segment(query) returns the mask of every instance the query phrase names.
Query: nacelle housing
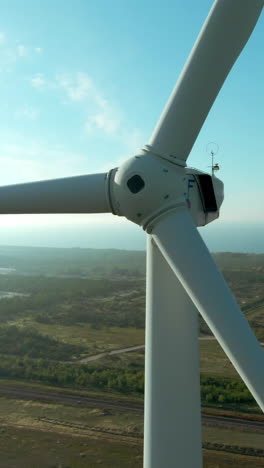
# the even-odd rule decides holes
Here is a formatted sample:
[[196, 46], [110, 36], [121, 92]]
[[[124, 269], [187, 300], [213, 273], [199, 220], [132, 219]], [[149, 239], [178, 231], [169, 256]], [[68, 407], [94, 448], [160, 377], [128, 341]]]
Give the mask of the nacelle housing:
[[151, 226], [159, 216], [180, 206], [187, 206], [196, 226], [202, 226], [219, 217], [219, 211], [223, 198], [223, 183], [215, 177], [192, 168], [183, 167], [151, 154], [143, 152], [126, 161], [120, 168], [111, 170], [108, 176], [109, 182], [109, 201], [113, 214], [123, 216], [137, 224], [141, 225], [146, 232], [151, 232]]

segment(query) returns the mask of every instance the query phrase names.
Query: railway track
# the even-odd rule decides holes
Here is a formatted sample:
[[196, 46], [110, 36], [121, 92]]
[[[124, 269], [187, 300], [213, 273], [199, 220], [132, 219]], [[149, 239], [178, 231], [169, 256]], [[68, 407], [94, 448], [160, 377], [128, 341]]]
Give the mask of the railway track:
[[[60, 391], [46, 390], [46, 391], [34, 388], [31, 389], [24, 387], [4, 386], [0, 386], [0, 397], [3, 396], [10, 398], [57, 403], [67, 405], [87, 407], [93, 407], [118, 410], [119, 411], [130, 411], [143, 413], [144, 409], [143, 403], [137, 403], [127, 400], [116, 400], [108, 398], [97, 397], [74, 393]], [[239, 428], [243, 427], [249, 430], [258, 431], [264, 431], [264, 421], [257, 421], [246, 418], [217, 415], [202, 414], [202, 421], [205, 425], [234, 427]]]

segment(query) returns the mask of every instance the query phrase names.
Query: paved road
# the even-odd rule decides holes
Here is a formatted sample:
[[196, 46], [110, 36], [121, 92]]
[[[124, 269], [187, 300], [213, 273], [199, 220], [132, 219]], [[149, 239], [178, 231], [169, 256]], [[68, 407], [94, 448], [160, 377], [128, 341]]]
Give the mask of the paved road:
[[[72, 405], [76, 405], [84, 407], [100, 407], [122, 411], [133, 411], [143, 413], [144, 405], [139, 403], [135, 403], [128, 400], [115, 400], [104, 398], [85, 396], [82, 394], [59, 391], [47, 391], [36, 389], [37, 388], [31, 389], [24, 387], [0, 386], [0, 396], [6, 396], [11, 398], [31, 400]], [[242, 427], [254, 431], [264, 431], [264, 421], [256, 421], [232, 417], [209, 415], [202, 414], [202, 420], [204, 424], [215, 426], [235, 427], [238, 429]]]

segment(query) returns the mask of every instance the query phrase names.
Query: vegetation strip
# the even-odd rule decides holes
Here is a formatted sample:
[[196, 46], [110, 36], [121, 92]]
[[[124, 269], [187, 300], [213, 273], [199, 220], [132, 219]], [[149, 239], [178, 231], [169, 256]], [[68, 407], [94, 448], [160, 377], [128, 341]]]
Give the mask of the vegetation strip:
[[[71, 386], [77, 388], [93, 389], [103, 391], [112, 391], [127, 395], [132, 394], [140, 396], [144, 394], [144, 362], [133, 363], [129, 366], [115, 368], [110, 365], [80, 364], [73, 366], [70, 364], [53, 362], [43, 359], [37, 359], [23, 358], [2, 354], [0, 356], [1, 360], [0, 371], [0, 378], [9, 378], [36, 381], [59, 386]], [[206, 404], [233, 404], [237, 405], [250, 404], [254, 404], [254, 399], [242, 381], [229, 378], [219, 377], [211, 377], [201, 375], [201, 392], [202, 402]]]
[[[138, 432], [133, 432], [123, 431], [112, 429], [106, 429], [106, 428], [90, 426], [85, 424], [71, 423], [64, 421], [44, 417], [40, 417], [38, 420], [54, 425], [64, 426], [74, 428], [86, 430], [99, 433], [103, 433], [120, 436], [130, 437], [138, 439], [143, 439], [143, 434]], [[243, 455], [259, 457], [264, 457], [264, 450], [255, 448], [238, 446], [236, 445], [231, 445], [215, 443], [207, 442], [203, 442], [203, 447], [204, 449], [221, 451]]]
[[264, 450], [255, 448], [247, 447], [236, 446], [216, 443], [204, 442], [203, 444], [203, 448], [211, 450], [226, 452], [243, 455], [258, 457], [263, 457], [264, 455]]
[[216, 423], [222, 422], [226, 424], [227, 422], [232, 424], [233, 422], [236, 426], [240, 424], [244, 426], [246, 423], [246, 425], [254, 427], [255, 429], [259, 427], [260, 429], [264, 429], [264, 421], [260, 421], [252, 420], [246, 418], [244, 419], [241, 417], [233, 417], [221, 415], [212, 415], [204, 414], [203, 417], [204, 421], [205, 421], [210, 424], [210, 422], [214, 423], [218, 422]]
[[[125, 433], [118, 431], [79, 424], [68, 423], [64, 421], [57, 420], [50, 418], [41, 417], [37, 420], [53, 425], [69, 427], [89, 431], [93, 433], [112, 436], [111, 438], [115, 441], [115, 438], [123, 437], [131, 444], [137, 444], [142, 442], [143, 435], [139, 433]], [[261, 458], [264, 457], [264, 450], [262, 449], [241, 446], [207, 442], [203, 442], [202, 448], [210, 451], [214, 451], [226, 453], [231, 453], [242, 456], [249, 456]], [[1, 424], [1, 427], [9, 428], [9, 427], [21, 430], [25, 429], [32, 430], [32, 426], [27, 426], [23, 424]], [[80, 437], [82, 434], [71, 433], [71, 436]], [[43, 433], [47, 432], [39, 427], [38, 431]], [[119, 438], [119, 442], [123, 441]], [[111, 440], [108, 436], [107, 439]], [[36, 431], [34, 428], [34, 434]], [[86, 437], [88, 435], [86, 432]]]
[[39, 417], [38, 420], [41, 421], [55, 425], [65, 426], [68, 427], [88, 430], [94, 432], [104, 433], [117, 435], [136, 438], [142, 439], [144, 435], [138, 432], [121, 431], [117, 429], [109, 429], [96, 426], [90, 426], [85, 424], [71, 423], [64, 421], [54, 419], [45, 417]]

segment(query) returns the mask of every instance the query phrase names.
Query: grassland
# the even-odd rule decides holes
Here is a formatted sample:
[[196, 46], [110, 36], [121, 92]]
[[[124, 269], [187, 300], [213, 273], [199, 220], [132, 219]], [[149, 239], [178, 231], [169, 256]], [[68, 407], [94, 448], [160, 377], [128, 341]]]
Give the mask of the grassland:
[[84, 356], [92, 355], [106, 351], [144, 344], [144, 337], [145, 333], [143, 329], [112, 327], [98, 329], [93, 328], [90, 324], [82, 324], [82, 326], [65, 326], [55, 327], [52, 325], [40, 324], [32, 321], [28, 321], [28, 325], [35, 328], [39, 332], [54, 338], [61, 342], [72, 344], [78, 346], [82, 346], [85, 350]]
[[[102, 430], [117, 431], [127, 433], [143, 433], [143, 413], [106, 409], [101, 407], [97, 408], [91, 408], [49, 403], [11, 399], [4, 397], [0, 397], [0, 425], [15, 425], [29, 427], [41, 430], [48, 430], [52, 429], [60, 432], [78, 435], [93, 435], [92, 431], [79, 429], [73, 426], [83, 425], [97, 428]], [[51, 423], [56, 420], [62, 424]]]
[[[109, 439], [93, 439], [85, 437], [74, 437], [70, 435], [29, 429], [12, 427], [1, 427], [0, 448], [1, 453], [0, 468], [26, 468], [30, 467], [35, 468], [98, 468], [98, 466], [105, 468], [142, 468], [143, 456], [142, 443], [133, 445], [122, 443]], [[211, 450], [204, 450], [204, 468], [263, 468], [263, 460], [257, 457], [253, 457], [237, 455]]]
[[264, 436], [263, 432], [258, 433], [247, 430], [242, 429], [240, 430], [232, 428], [228, 429], [220, 427], [213, 427], [215, 428], [204, 426], [203, 429], [203, 440], [207, 442], [233, 446], [248, 447], [263, 449], [264, 445]]
[[[0, 444], [1, 456], [0, 467], [7, 468], [27, 468], [31, 466], [37, 468], [57, 467], [77, 468], [102, 466], [112, 468], [138, 468], [142, 467], [142, 439], [112, 435], [114, 430], [119, 430], [119, 435], [123, 431], [142, 431], [143, 423], [143, 416], [130, 413], [122, 414], [99, 408], [81, 408], [19, 400], [0, 398]], [[248, 447], [250, 442], [252, 447], [263, 448], [263, 434], [255, 434], [250, 432], [229, 430], [218, 428], [214, 429], [205, 427], [203, 437], [204, 441], [221, 444], [238, 445]], [[229, 467], [263, 467], [263, 460], [259, 457], [239, 455], [211, 450], [204, 450], [204, 468]], [[104, 430], [108, 430], [111, 432], [94, 432], [87, 429], [76, 429], [76, 423]], [[57, 420], [62, 424], [51, 423]]]
[[248, 467], [255, 468], [263, 468], [263, 459], [256, 457], [247, 456], [239, 455], [232, 454], [219, 451], [209, 450], [203, 450], [204, 462], [204, 468], [250, 468]]
[[[143, 412], [125, 411], [99, 407], [92, 408], [79, 406], [73, 406], [33, 401], [10, 399], [3, 396], [0, 399], [0, 425], [15, 425], [21, 427], [30, 427], [39, 430], [53, 430], [67, 434], [92, 436], [97, 435], [87, 428], [96, 428], [103, 431], [109, 431], [110, 435], [115, 432], [126, 435], [135, 435], [143, 436]], [[249, 427], [239, 429], [218, 427], [213, 427], [203, 426], [203, 441], [213, 443], [263, 449], [264, 443], [264, 436], [263, 432], [255, 432]]]
[[200, 365], [201, 373], [205, 375], [219, 376], [235, 378], [240, 379], [240, 378], [235, 369], [218, 343], [215, 339], [205, 339], [200, 341]]
[[[0, 277], [0, 291], [18, 292], [26, 295], [0, 300], [0, 333], [3, 345], [0, 349], [2, 362], [8, 356], [12, 365], [22, 368], [25, 362], [28, 366], [27, 372], [21, 375], [21, 381], [10, 380], [13, 385], [22, 385], [26, 375], [31, 379], [37, 364], [56, 373], [55, 361], [73, 360], [71, 369], [77, 368], [79, 359], [107, 351], [144, 344], [145, 270], [145, 256], [143, 252], [95, 251], [88, 249], [46, 249], [0, 248], [0, 268], [10, 268], [10, 274]], [[115, 411], [39, 403], [0, 397], [0, 467], [75, 468], [102, 466], [111, 468], [142, 467], [142, 440], [103, 433], [99, 434], [75, 426], [79, 424], [106, 430], [142, 434], [143, 426], [143, 416]], [[215, 258], [260, 341], [264, 340], [264, 255], [217, 254]], [[138, 399], [142, 401], [143, 395], [129, 392], [129, 386], [120, 384], [118, 393], [113, 380], [119, 373], [124, 381], [144, 369], [144, 351], [102, 357], [90, 368], [105, 377], [108, 371], [112, 376], [112, 387], [102, 386], [89, 388], [95, 395], [107, 391], [109, 397]], [[204, 377], [228, 378], [238, 382], [240, 378], [216, 341], [209, 337], [200, 340], [201, 372]], [[204, 442], [216, 444], [263, 448], [263, 435], [246, 430], [232, 430], [220, 428], [204, 427]], [[263, 467], [263, 459], [211, 450], [204, 450], [204, 468], [249, 467]], [[257, 409], [251, 404], [236, 405], [236, 411], [254, 413]], [[231, 410], [232, 406], [216, 402], [210, 405], [211, 411]], [[85, 392], [85, 379], [80, 379], [80, 387], [71, 387], [71, 391]], [[201, 320], [201, 334], [210, 332]], [[36, 381], [28, 384], [45, 388], [44, 384]], [[66, 368], [57, 366], [57, 371], [63, 374]], [[88, 368], [82, 367], [83, 375], [88, 373]], [[2, 385], [9, 382], [1, 380]], [[54, 420], [61, 422], [55, 425]]]
[[[240, 377], [216, 340], [210, 337], [206, 338], [199, 339], [200, 351], [200, 365], [201, 373], [205, 375], [228, 377], [238, 379], [240, 379]], [[118, 367], [125, 367], [134, 362], [144, 364], [144, 351], [136, 352], [110, 356], [101, 358], [100, 363], [106, 365], [110, 365]], [[140, 335], [142, 340], [140, 344], [144, 343], [144, 336]]]
[[98, 468], [98, 466], [105, 468], [138, 468], [142, 466], [142, 444], [138, 445], [129, 445], [125, 443], [121, 443], [110, 438], [101, 439], [84, 436], [72, 436], [72, 434], [63, 434], [52, 431], [24, 428], [20, 428], [13, 426], [1, 428], [0, 447], [1, 454], [0, 467], [4, 468], [42, 468]]

